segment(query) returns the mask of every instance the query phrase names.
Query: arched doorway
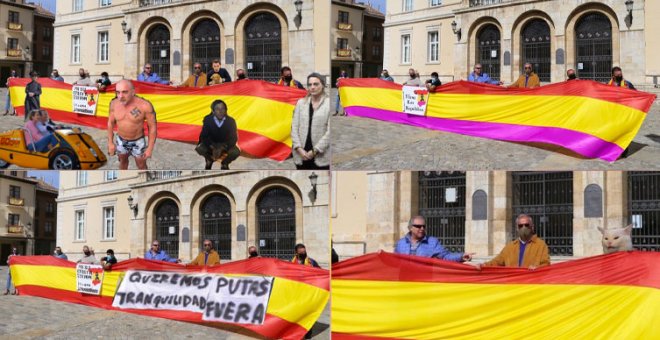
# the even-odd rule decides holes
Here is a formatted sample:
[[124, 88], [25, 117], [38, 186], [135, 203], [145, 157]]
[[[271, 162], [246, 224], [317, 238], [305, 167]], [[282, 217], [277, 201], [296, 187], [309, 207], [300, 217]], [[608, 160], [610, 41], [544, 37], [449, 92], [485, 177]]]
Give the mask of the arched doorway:
[[158, 205], [155, 210], [156, 234], [155, 238], [160, 241], [160, 249], [166, 251], [168, 255], [174, 258], [179, 258], [179, 208], [175, 201], [170, 199], [166, 199]]
[[210, 19], [203, 19], [195, 25], [191, 32], [191, 50], [192, 62], [190, 66], [190, 71], [192, 75], [194, 63], [201, 63], [203, 72], [208, 72], [211, 68], [211, 64], [214, 59], [220, 60], [221, 45], [220, 44], [220, 29], [217, 23]]
[[477, 63], [482, 64], [482, 72], [487, 73], [493, 80], [500, 80], [500, 31], [494, 24], [488, 24], [481, 29], [477, 35]]
[[158, 24], [149, 30], [147, 37], [147, 63], [152, 64], [152, 72], [155, 72], [162, 80], [170, 80], [170, 33], [168, 28], [162, 24]]
[[229, 200], [225, 195], [219, 194], [214, 194], [205, 200], [200, 209], [201, 225], [200, 244], [202, 244], [203, 240], [208, 239], [212, 241], [216, 250], [217, 250], [222, 260], [231, 260], [231, 244], [232, 228], [231, 205]]
[[551, 82], [551, 52], [550, 29], [548, 25], [544, 20], [538, 19], [533, 19], [522, 28], [521, 39], [521, 54], [522, 60], [520, 67], [522, 73], [524, 63], [532, 63], [534, 71], [539, 77], [542, 82]]
[[267, 12], [260, 12], [249, 19], [245, 26], [245, 36], [246, 68], [248, 73], [248, 77], [252, 79], [259, 79], [271, 82], [275, 82], [279, 78], [282, 58], [281, 27], [279, 20], [275, 15]]
[[257, 237], [259, 250], [260, 254], [265, 257], [273, 257], [285, 260], [289, 260], [294, 252], [294, 248], [296, 239], [296, 228], [295, 201], [292, 193], [284, 187], [276, 186], [266, 190], [261, 194], [256, 203], [257, 209], [257, 217], [258, 233]]
[[600, 13], [593, 12], [585, 15], [577, 21], [575, 30], [576, 52], [576, 68], [577, 76], [582, 79], [589, 79], [601, 82], [606, 82], [611, 78], [612, 56], [612, 27], [611, 23], [607, 17]]
[[550, 255], [573, 256], [573, 172], [512, 172], [512, 196], [513, 202], [512, 206], [513, 214], [511, 224], [511, 239], [517, 238], [517, 226], [515, 226], [515, 219], [520, 214], [527, 214], [533, 219], [537, 235], [548, 245]]

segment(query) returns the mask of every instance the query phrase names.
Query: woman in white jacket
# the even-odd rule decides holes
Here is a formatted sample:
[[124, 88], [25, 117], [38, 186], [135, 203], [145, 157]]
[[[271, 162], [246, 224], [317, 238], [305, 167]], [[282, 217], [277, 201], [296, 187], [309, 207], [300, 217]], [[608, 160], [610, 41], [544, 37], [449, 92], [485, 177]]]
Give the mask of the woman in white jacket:
[[325, 91], [325, 80], [319, 73], [313, 72], [307, 78], [307, 88], [308, 94], [297, 102], [294, 112], [291, 131], [293, 159], [297, 169], [329, 169], [330, 161], [330, 154], [329, 150], [330, 142], [329, 120], [330, 114], [329, 105], [329, 98]]

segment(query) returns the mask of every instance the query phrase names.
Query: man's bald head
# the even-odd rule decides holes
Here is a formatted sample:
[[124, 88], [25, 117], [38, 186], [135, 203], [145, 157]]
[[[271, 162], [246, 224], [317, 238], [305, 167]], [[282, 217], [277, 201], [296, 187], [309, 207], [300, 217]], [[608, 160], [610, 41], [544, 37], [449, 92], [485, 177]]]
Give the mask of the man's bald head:
[[125, 105], [132, 100], [135, 94], [135, 90], [134, 86], [131, 81], [124, 79], [116, 83], [116, 87], [115, 89], [116, 95], [120, 102]]

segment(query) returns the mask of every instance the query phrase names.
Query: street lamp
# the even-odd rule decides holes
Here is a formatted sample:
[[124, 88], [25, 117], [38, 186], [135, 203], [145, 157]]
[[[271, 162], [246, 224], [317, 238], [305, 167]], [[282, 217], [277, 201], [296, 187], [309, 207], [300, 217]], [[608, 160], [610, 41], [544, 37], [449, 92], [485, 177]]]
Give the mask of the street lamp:
[[632, 0], [627, 0], [625, 3], [626, 9], [628, 13], [624, 20], [627, 27], [628, 28], [630, 28], [632, 24], [633, 20], [633, 16], [632, 14], [634, 1]]
[[127, 24], [126, 21], [123, 20], [121, 23], [122, 30], [123, 32], [127, 37], [127, 41], [131, 42], [130, 41], [131, 37], [131, 29], [129, 28], [127, 28]]
[[460, 41], [461, 37], [461, 28], [457, 28], [457, 24], [456, 21], [452, 21], [451, 25], [453, 33], [457, 36], [458, 41]]
[[138, 212], [138, 205], [135, 201], [134, 203], [134, 199], [130, 194], [129, 197], [127, 199], [129, 207], [133, 212], [134, 213], [134, 217], [136, 217]]
[[303, 1], [301, 0], [297, 0], [294, 2], [295, 10], [297, 11], [297, 15], [295, 16], [294, 21], [295, 25], [298, 30], [301, 25], [302, 20], [302, 16], [301, 14]]
[[316, 200], [317, 196], [317, 187], [318, 175], [314, 173], [313, 171], [309, 177], [308, 177], [312, 186], [312, 190], [309, 193], [309, 197], [312, 202], [313, 205]]

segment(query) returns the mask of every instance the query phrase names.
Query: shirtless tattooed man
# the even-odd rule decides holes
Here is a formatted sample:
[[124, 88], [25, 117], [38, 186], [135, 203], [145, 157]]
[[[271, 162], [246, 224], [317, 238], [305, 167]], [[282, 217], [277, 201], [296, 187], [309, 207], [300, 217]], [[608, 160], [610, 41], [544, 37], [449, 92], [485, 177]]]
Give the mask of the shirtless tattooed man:
[[[129, 154], [134, 157], [138, 169], [147, 169], [147, 159], [151, 157], [153, 152], [157, 136], [156, 117], [152, 104], [148, 101], [142, 98], [135, 96], [135, 89], [132, 83], [128, 80], [121, 80], [116, 85], [116, 98], [110, 103], [110, 107], [108, 121], [108, 149], [109, 155], [117, 154], [119, 159], [120, 164], [119, 168], [123, 170], [128, 169], [129, 159]], [[144, 122], [146, 119], [148, 130], [148, 146], [144, 133]], [[115, 136], [114, 131], [115, 125], [117, 128], [117, 133]]]

